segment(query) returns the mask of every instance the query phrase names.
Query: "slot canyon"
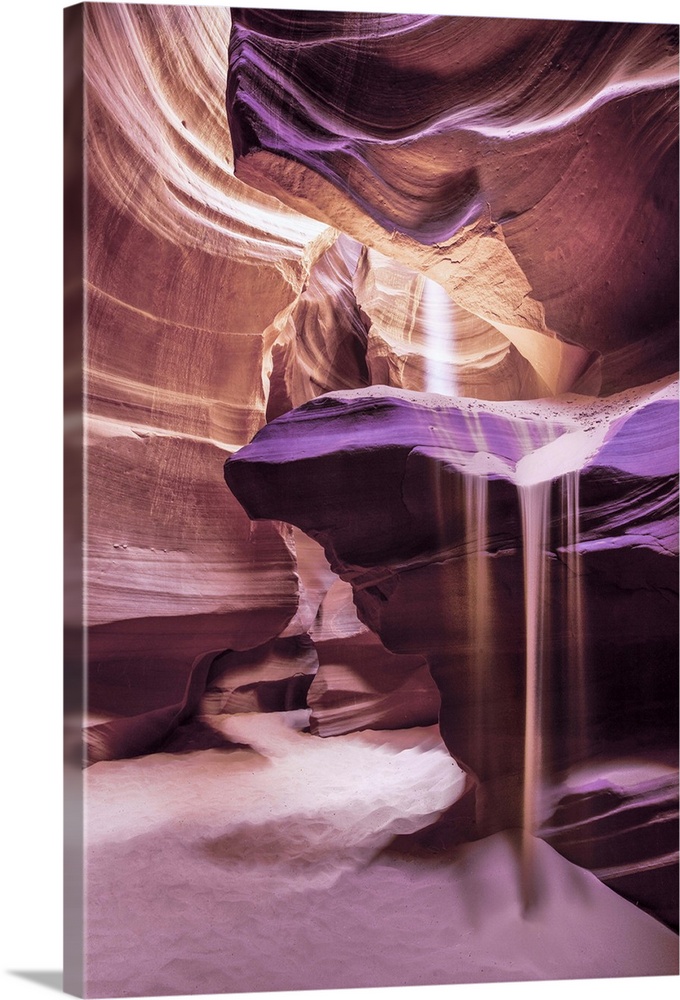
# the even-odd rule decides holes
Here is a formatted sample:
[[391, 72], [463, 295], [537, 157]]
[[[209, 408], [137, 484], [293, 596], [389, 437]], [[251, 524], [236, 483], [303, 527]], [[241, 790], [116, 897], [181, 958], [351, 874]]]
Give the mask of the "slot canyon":
[[[67, 361], [67, 387], [77, 408], [84, 379], [86, 716], [85, 720], [86, 996], [109, 996], [669, 975], [678, 970], [678, 36], [671, 25], [86, 3], [70, 44], [82, 45], [86, 160], [85, 340]], [[74, 637], [71, 670], [80, 670], [77, 611], [66, 625]], [[72, 756], [80, 762], [82, 717], [76, 704]], [[67, 422], [66, 448], [79, 453], [81, 427]]]

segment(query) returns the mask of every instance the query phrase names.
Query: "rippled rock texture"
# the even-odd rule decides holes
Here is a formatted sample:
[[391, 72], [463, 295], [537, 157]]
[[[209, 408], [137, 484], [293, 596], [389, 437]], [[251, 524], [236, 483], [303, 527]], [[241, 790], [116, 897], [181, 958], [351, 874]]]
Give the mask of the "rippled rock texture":
[[[274, 421], [226, 464], [226, 479], [253, 519], [280, 517], [299, 526], [323, 544], [332, 568], [352, 585], [359, 615], [392, 652], [425, 655], [444, 699], [440, 722], [448, 747], [486, 780], [520, 776], [523, 760], [525, 625], [523, 616], [522, 557], [526, 542], [521, 515], [522, 491], [535, 489], [534, 479], [554, 467], [548, 506], [545, 603], [554, 606], [543, 637], [550, 666], [545, 692], [556, 699], [547, 728], [556, 730], [555, 764], [573, 763], [568, 738], [576, 707], [568, 698], [571, 635], [580, 623], [582, 650], [589, 658], [589, 681], [582, 710], [598, 715], [597, 723], [623, 738], [636, 722], [672, 730], [677, 605], [673, 599], [677, 562], [671, 519], [677, 505], [677, 417], [673, 388], [658, 386], [588, 403], [574, 396], [543, 403], [539, 424], [530, 409], [378, 389], [326, 395]], [[477, 547], [469, 529], [469, 487], [482, 460], [488, 486], [483, 545]], [[564, 537], [563, 501], [574, 463], [579, 467], [580, 523], [576, 546]], [[633, 443], [654, 433], [657, 445], [652, 464]], [[571, 606], [570, 576], [578, 571], [581, 591], [579, 608]], [[493, 823], [511, 819], [498, 802], [492, 811]], [[480, 594], [482, 572], [487, 581]]]
[[[222, 482], [219, 470], [227, 454], [247, 442], [264, 423], [269, 392], [266, 374], [278, 316], [294, 304], [308, 278], [310, 267], [327, 241], [327, 227], [295, 215], [273, 199], [246, 187], [234, 177], [231, 143], [224, 110], [230, 20], [228, 11], [120, 5], [85, 7], [88, 226], [87, 288], [88, 540], [87, 620], [93, 665], [91, 694], [93, 711], [118, 712], [103, 690], [120, 683], [121, 674], [149, 689], [149, 699], [164, 702], [182, 692], [192, 659], [210, 649], [247, 648], [278, 635], [297, 609], [300, 597], [291, 533], [284, 525], [251, 525]], [[127, 711], [137, 709], [135, 693]]]
[[[86, 602], [88, 657], [87, 749], [93, 788], [107, 787], [93, 830], [115, 801], [109, 790], [157, 767], [210, 783], [221, 759], [260, 760], [229, 769], [246, 802], [259, 766], [304, 746], [293, 739], [261, 749], [255, 736], [294, 714], [310, 754], [350, 733], [371, 745], [376, 730], [412, 731], [407, 753], [430, 753], [433, 726], [465, 773], [465, 790], [408, 804], [417, 821], [399, 822], [399, 804], [388, 803], [395, 851], [449, 860], [464, 839], [485, 838], [476, 858], [504, 857], [523, 827], [522, 871], [529, 874], [531, 833], [667, 924], [677, 927], [677, 642], [678, 42], [673, 26], [105, 4], [84, 6], [87, 213], [85, 387], [87, 449]], [[209, 813], [218, 853], [195, 867], [204, 881], [246, 831], [278, 840], [246, 818], [219, 838], [219, 816]], [[661, 963], [588, 960], [583, 974], [673, 972], [665, 936]], [[124, 986], [152, 992], [189, 982], [188, 971], [145, 967], [144, 977]], [[584, 885], [626, 928], [625, 907], [588, 874]], [[534, 855], [534, 870], [569, 875], [543, 843]], [[532, 899], [526, 888], [507, 905], [519, 922]], [[278, 986], [245, 970], [237, 982], [246, 989]], [[577, 976], [579, 968], [558, 962], [537, 974]], [[493, 979], [489, 969], [465, 967], [460, 980]], [[447, 760], [440, 745], [412, 774]], [[337, 986], [377, 984], [367, 970], [363, 979], [337, 977]], [[132, 886], [138, 857], [121, 849]], [[205, 979], [208, 989], [224, 988], [217, 967]], [[98, 990], [124, 981], [98, 973]], [[135, 805], [129, 829], [142, 824], [144, 809]]]
[[[622, 740], [672, 752], [676, 744], [677, 679], [677, 30], [670, 27], [416, 17], [317, 15], [304, 19], [283, 13], [242, 10], [234, 13], [228, 107], [238, 177], [342, 231], [340, 282], [351, 289], [367, 332], [355, 328], [354, 345], [363, 344], [371, 387], [334, 392], [282, 416], [226, 464], [226, 480], [252, 517], [290, 520], [323, 544], [332, 568], [352, 586], [359, 617], [395, 653], [425, 656], [441, 695], [440, 726], [448, 747], [480, 777], [479, 830], [521, 824], [538, 805], [526, 787]], [[677, 858], [658, 841], [629, 871], [654, 867], [670, 896]], [[665, 806], [647, 815], [649, 829], [661, 829]], [[537, 531], [540, 554], [533, 583], [530, 555]], [[347, 234], [364, 247], [351, 253]], [[678, 822], [671, 806], [671, 839]]]
[[584, 379], [591, 351], [603, 351], [605, 388], [653, 379], [675, 365], [677, 168], [677, 32], [671, 27], [459, 18], [322, 15], [302, 19], [284, 12], [236, 11], [228, 104], [238, 175], [334, 226], [444, 285], [455, 303], [502, 332], [554, 391], [572, 388]]

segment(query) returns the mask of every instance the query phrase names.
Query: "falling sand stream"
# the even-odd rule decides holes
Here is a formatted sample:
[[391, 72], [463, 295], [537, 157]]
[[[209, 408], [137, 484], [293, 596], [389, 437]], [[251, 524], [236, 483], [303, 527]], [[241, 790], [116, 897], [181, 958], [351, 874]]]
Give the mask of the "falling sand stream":
[[484, 707], [488, 694], [490, 612], [491, 602], [487, 546], [488, 528], [488, 478], [464, 473], [464, 507], [466, 542], [467, 588], [468, 603], [467, 613], [473, 680], [473, 697], [475, 754], [477, 760], [486, 760], [488, 756], [487, 745], [488, 737], [484, 732]]
[[[542, 717], [542, 706], [545, 682], [545, 647], [551, 624], [548, 618], [550, 604], [548, 595], [547, 554], [549, 540], [551, 480], [527, 485], [518, 484], [522, 527], [526, 650], [525, 654], [526, 674], [523, 795], [522, 866], [524, 903], [528, 911], [536, 898], [534, 854], [535, 844], [534, 835], [539, 822], [538, 812], [543, 766], [545, 734]], [[565, 614], [567, 657], [567, 696], [569, 757], [580, 760], [586, 749], [585, 721], [586, 715], [584, 637], [584, 615], [578, 547], [580, 510], [579, 499], [580, 473], [575, 471], [560, 476], [562, 533], [567, 573]]]
[[[520, 504], [523, 557], [525, 639], [525, 709], [522, 811], [522, 888], [525, 911], [529, 911], [537, 897], [535, 853], [535, 835], [539, 820], [539, 800], [543, 771], [546, 733], [542, 717], [542, 704], [546, 680], [544, 654], [549, 630], [547, 556], [549, 542], [550, 506], [553, 481], [559, 480], [561, 496], [562, 551], [565, 559], [567, 580], [563, 612], [566, 618], [568, 676], [567, 687], [569, 754], [576, 760], [585, 752], [585, 690], [583, 640], [583, 613], [578, 544], [580, 471], [557, 471], [552, 463], [568, 436], [574, 439], [579, 435], [566, 435], [563, 441], [535, 436], [536, 426], [523, 423], [516, 428], [532, 467], [527, 478], [517, 474], [508, 478], [514, 479]], [[476, 760], [485, 761], [489, 754], [484, 712], [489, 693], [490, 637], [494, 618], [488, 547], [488, 475], [471, 468], [462, 472], [467, 586], [467, 623], [473, 678], [473, 725]], [[425, 334], [424, 369], [426, 391], [454, 397], [457, 393], [455, 331], [448, 294], [436, 282], [425, 280], [422, 290], [422, 320]], [[479, 449], [471, 466], [481, 459], [492, 458], [482, 423], [477, 415], [468, 414], [469, 430]], [[541, 459], [552, 451], [549, 463], [552, 472], [545, 477]], [[561, 456], [570, 461], [569, 451]]]
[[572, 759], [584, 759], [587, 753], [586, 722], [587, 714], [585, 664], [585, 616], [581, 580], [582, 571], [579, 544], [580, 503], [579, 499], [580, 481], [580, 471], [567, 473], [562, 479], [562, 512], [563, 548], [567, 570], [566, 591], [567, 654], [569, 719], [570, 723], [568, 736]]
[[[524, 590], [525, 654], [525, 720], [522, 813], [522, 878], [525, 909], [529, 910], [537, 895], [534, 871], [535, 833], [540, 821], [539, 808], [546, 739], [542, 708], [546, 678], [544, 657], [550, 628], [547, 559], [549, 536], [552, 480], [516, 484], [521, 514]], [[467, 560], [468, 622], [475, 689], [475, 727], [479, 732], [478, 759], [484, 759], [483, 705], [488, 694], [488, 655], [489, 632], [493, 621], [488, 555], [488, 478], [464, 473], [464, 508]], [[560, 476], [562, 547], [566, 566], [565, 615], [569, 757], [580, 760], [586, 749], [585, 723], [586, 713], [584, 643], [584, 615], [578, 546], [579, 534], [579, 495], [580, 475], [577, 470]]]
[[529, 485], [518, 485], [523, 535], [523, 547], [526, 665], [523, 807], [522, 848], [522, 876], [525, 907], [529, 907], [535, 896], [533, 853], [543, 750], [541, 709], [543, 677], [542, 662], [544, 641], [546, 598], [546, 554], [551, 482], [541, 482]]

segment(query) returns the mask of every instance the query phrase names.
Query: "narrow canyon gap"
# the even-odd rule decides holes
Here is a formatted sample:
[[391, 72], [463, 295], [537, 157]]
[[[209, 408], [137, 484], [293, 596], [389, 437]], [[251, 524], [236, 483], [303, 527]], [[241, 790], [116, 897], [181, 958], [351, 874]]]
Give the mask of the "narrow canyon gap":
[[389, 14], [87, 3], [82, 7], [87, 203], [85, 394], [87, 700], [67, 741], [78, 766], [83, 722], [86, 868], [84, 970], [67, 956], [66, 984], [90, 997], [678, 974], [678, 901], [678, 42], [676, 26]]

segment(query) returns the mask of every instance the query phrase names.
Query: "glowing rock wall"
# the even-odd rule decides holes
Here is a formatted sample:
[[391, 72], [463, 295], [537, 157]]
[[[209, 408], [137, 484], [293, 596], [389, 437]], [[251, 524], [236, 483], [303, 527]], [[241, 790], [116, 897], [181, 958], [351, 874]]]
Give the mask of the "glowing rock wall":
[[[520, 824], [526, 769], [526, 644], [521, 489], [549, 483], [541, 639], [545, 664], [541, 733], [544, 773], [552, 778], [612, 747], [677, 763], [677, 390], [678, 236], [677, 33], [673, 27], [179, 7], [112, 4], [85, 7], [88, 248], [86, 262], [87, 602], [89, 710], [92, 760], [219, 744], [196, 723], [196, 716], [309, 707], [311, 732], [330, 737], [355, 730], [439, 724], [448, 749], [474, 772], [483, 804], [477, 834]], [[625, 863], [610, 845], [578, 863], [608, 871], [611, 883], [652, 870], [666, 873], [636, 897], [670, 924], [673, 852], [651, 839]], [[673, 796], [638, 792], [658, 829], [678, 812]], [[482, 480], [489, 493], [475, 531], [469, 497]], [[569, 535], [565, 510], [576, 481], [579, 514]], [[552, 833], [568, 854], [557, 792]], [[595, 843], [596, 804], [582, 840]], [[636, 796], [621, 792], [621, 813]]]
[[[674, 752], [677, 697], [677, 31], [671, 27], [329, 14], [304, 19], [282, 12], [235, 11], [228, 106], [238, 177], [365, 244], [350, 280], [366, 327], [366, 362], [371, 383], [389, 387], [333, 393], [280, 418], [226, 464], [226, 480], [252, 516], [290, 520], [322, 542], [333, 569], [352, 585], [359, 616], [393, 652], [424, 655], [441, 694], [440, 728], [452, 754], [467, 762], [480, 780], [478, 831], [535, 822], [540, 781], [620, 741]], [[484, 480], [484, 515], [475, 528], [470, 496]], [[668, 850], [657, 850], [669, 892]], [[537, 581], [528, 583], [533, 549]]]

